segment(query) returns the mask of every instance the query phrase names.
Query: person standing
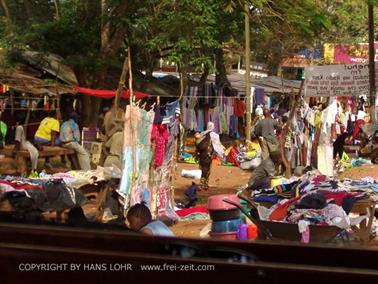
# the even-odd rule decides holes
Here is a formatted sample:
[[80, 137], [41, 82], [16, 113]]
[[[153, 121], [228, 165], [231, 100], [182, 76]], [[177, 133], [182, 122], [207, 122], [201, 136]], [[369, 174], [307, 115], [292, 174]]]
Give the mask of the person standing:
[[62, 143], [62, 147], [70, 149], [73, 149], [76, 153], [79, 163], [81, 170], [86, 171], [91, 170], [90, 161], [89, 155], [83, 147], [83, 146], [79, 144], [80, 140], [80, 132], [79, 127], [77, 123], [78, 115], [77, 113], [71, 113], [68, 120], [64, 121], [61, 127], [60, 132], [60, 139]]
[[122, 124], [118, 123], [112, 130], [113, 133], [105, 144], [105, 148], [109, 148], [109, 154], [106, 158], [104, 163], [104, 167], [110, 167], [115, 166], [119, 168], [120, 169], [122, 169], [122, 160], [123, 140], [124, 137], [123, 128]]
[[208, 122], [207, 126], [207, 130], [200, 133], [195, 133], [196, 142], [196, 146], [197, 156], [199, 160], [199, 165], [202, 172], [201, 176], [200, 187], [201, 189], [208, 190], [209, 186], [208, 184], [211, 171], [211, 165], [214, 154], [220, 157], [223, 161], [225, 158], [224, 148], [220, 141], [219, 135], [214, 132], [214, 123]]
[[268, 109], [264, 109], [264, 119], [260, 120], [256, 126], [255, 129], [255, 133], [257, 137], [260, 137], [260, 141], [262, 152], [262, 160], [264, 160], [268, 158], [270, 153], [278, 151], [278, 142], [275, 131], [279, 128], [278, 126], [278, 122], [271, 117], [271, 113]]
[[118, 121], [116, 120], [123, 121], [125, 117], [125, 109], [119, 106], [116, 110], [115, 105], [115, 101], [113, 98], [112, 106], [106, 113], [104, 116], [103, 123], [105, 134], [108, 137], [112, 136], [110, 135], [109, 134], [112, 128], [116, 125]]

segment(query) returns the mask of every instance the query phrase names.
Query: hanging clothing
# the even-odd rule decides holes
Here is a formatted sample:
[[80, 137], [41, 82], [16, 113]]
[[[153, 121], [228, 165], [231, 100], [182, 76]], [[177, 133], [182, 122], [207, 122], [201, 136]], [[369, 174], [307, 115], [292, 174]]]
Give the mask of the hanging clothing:
[[159, 124], [159, 125], [154, 124], [152, 129], [151, 140], [155, 145], [154, 162], [154, 167], [159, 167], [163, 164], [166, 145], [168, 142], [168, 130], [166, 126], [166, 125]]

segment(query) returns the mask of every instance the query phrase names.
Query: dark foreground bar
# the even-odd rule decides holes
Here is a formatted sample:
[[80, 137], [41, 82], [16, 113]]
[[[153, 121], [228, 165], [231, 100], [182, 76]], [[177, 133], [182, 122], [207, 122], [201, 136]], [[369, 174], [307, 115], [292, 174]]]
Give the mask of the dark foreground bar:
[[28, 225], [0, 223], [0, 283], [90, 283], [107, 283], [111, 281], [135, 281], [142, 284], [148, 281], [173, 283], [228, 283], [232, 282], [245, 283], [378, 283], [378, 249], [366, 247], [338, 247], [294, 244], [294, 243], [231, 242], [191, 239], [160, 238], [144, 236], [122, 231], [83, 229], [64, 227]]

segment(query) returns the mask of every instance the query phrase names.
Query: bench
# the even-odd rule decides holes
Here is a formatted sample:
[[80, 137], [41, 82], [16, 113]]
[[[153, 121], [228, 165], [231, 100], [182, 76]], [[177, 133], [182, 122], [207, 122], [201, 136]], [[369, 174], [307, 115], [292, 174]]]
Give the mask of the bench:
[[[4, 161], [9, 163], [13, 161], [17, 165], [17, 169], [15, 173], [21, 174], [27, 172], [27, 160], [30, 159], [30, 153], [26, 150], [22, 150], [16, 151], [15, 156], [13, 152], [14, 148], [14, 145], [7, 145], [2, 149], [0, 151], [0, 155], [6, 156], [4, 159], [0, 159], [0, 163]], [[50, 157], [64, 156], [67, 158], [69, 158], [73, 167], [78, 168], [78, 163], [76, 159], [75, 151], [74, 150], [56, 146], [43, 146], [42, 150], [39, 151], [39, 158]], [[6, 170], [8, 174], [9, 171]]]

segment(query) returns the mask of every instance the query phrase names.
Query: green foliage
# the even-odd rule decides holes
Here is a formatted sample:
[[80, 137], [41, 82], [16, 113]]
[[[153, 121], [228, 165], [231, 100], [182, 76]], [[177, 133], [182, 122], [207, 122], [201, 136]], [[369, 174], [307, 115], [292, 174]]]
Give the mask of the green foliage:
[[[295, 53], [302, 48], [325, 42], [361, 42], [367, 40], [367, 1], [371, 1], [377, 6], [378, 0], [253, 0], [140, 0], [136, 1], [119, 0], [108, 0], [108, 14], [101, 16], [101, 0], [59, 0], [59, 18], [53, 0], [31, 0], [25, 1], [7, 0], [11, 18], [10, 24], [4, 16], [0, 16], [0, 46], [8, 49], [12, 59], [19, 60], [18, 52], [28, 49], [59, 54], [65, 58], [66, 62], [81, 72], [97, 72], [113, 64], [121, 65], [122, 44], [115, 47], [118, 52], [114, 53], [108, 58], [102, 58], [101, 29], [104, 24], [111, 23], [110, 35], [126, 25], [125, 43], [132, 47], [134, 67], [141, 70], [150, 70], [157, 65], [160, 57], [175, 62], [184, 70], [192, 67], [200, 71], [204, 65], [213, 66], [215, 50], [226, 46], [228, 50], [243, 52], [244, 40], [244, 5], [248, 4], [251, 23], [251, 40], [253, 60], [263, 61], [275, 65], [285, 56]], [[127, 13], [118, 14], [117, 9], [127, 1]]]

